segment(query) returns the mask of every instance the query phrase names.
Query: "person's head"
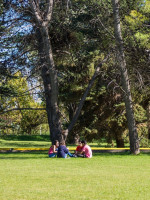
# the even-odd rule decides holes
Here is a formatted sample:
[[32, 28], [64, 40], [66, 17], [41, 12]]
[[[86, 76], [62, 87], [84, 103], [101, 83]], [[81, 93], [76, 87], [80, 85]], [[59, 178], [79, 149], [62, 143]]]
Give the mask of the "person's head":
[[59, 145], [59, 141], [57, 140], [55, 140], [54, 142], [54, 146], [55, 144], [57, 148]]
[[81, 140], [78, 141], [79, 146], [82, 146]]
[[84, 140], [81, 141], [82, 146], [86, 145], [88, 143]]
[[60, 143], [60, 145], [65, 145], [65, 140], [61, 140]]

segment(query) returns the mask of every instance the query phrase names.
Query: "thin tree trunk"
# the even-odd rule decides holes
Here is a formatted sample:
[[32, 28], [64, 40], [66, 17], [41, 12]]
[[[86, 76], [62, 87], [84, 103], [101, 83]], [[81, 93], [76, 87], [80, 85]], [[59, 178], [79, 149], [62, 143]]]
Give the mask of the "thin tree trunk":
[[115, 135], [116, 142], [117, 146], [117, 148], [124, 148], [124, 140], [122, 136], [122, 133], [121, 133], [117, 131]]
[[101, 67], [103, 64], [104, 63], [108, 60], [109, 54], [108, 54], [104, 60], [96, 67], [95, 72], [92, 77], [91, 80], [90, 80], [88, 85], [79, 103], [75, 113], [71, 122], [70, 121], [70, 126], [69, 124], [68, 129], [66, 129], [64, 133], [64, 137], [66, 138], [68, 134], [72, 129], [78, 118], [82, 108], [84, 104], [86, 98], [89, 92], [93, 85], [96, 78], [98, 77], [100, 69], [101, 69]]
[[126, 109], [128, 125], [129, 133], [130, 145], [130, 149], [131, 153], [136, 154], [140, 153], [139, 146], [139, 142], [137, 130], [135, 121], [134, 116], [132, 101], [129, 79], [127, 70], [126, 66], [126, 62], [123, 47], [123, 42], [121, 32], [120, 20], [119, 11], [119, 0], [111, 0], [112, 2], [113, 11], [114, 17], [114, 26], [115, 36], [117, 48], [117, 52], [120, 70], [121, 71], [122, 85], [125, 92], [125, 97], [124, 95]]

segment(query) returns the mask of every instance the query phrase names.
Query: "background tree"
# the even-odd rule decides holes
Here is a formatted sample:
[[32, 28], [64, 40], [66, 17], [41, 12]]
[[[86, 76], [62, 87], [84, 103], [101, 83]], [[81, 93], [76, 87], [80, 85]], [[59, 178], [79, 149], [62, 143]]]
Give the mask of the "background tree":
[[[112, 15], [112, 7], [110, 1], [91, 1], [93, 0], [84, 1], [78, 0], [67, 4], [67, 1], [55, 1], [53, 5], [53, 12], [52, 17], [48, 25], [48, 34], [53, 50], [53, 59], [59, 87], [58, 100], [60, 128], [57, 136], [61, 138], [61, 130], [66, 129], [75, 115], [80, 100], [87, 86], [95, 71], [95, 69], [104, 58], [110, 50], [114, 49], [115, 43], [112, 24], [113, 20]], [[86, 137], [89, 141], [95, 138], [105, 137], [109, 140], [115, 139], [119, 145], [123, 145], [123, 137], [127, 127], [125, 115], [125, 108], [123, 102], [123, 92], [120, 79], [120, 72], [116, 66], [114, 52], [111, 51], [109, 61], [101, 67], [99, 75], [95, 81], [91, 90], [86, 99], [79, 118], [72, 131], [68, 136], [69, 141], [73, 140], [76, 134]], [[4, 16], [5, 26], [11, 27], [11, 33], [16, 33], [15, 35], [5, 31], [5, 37], [2, 38], [8, 53], [3, 59], [13, 74], [18, 70], [27, 78], [28, 82], [32, 83], [40, 81], [40, 85], [37, 89], [45, 107], [45, 90], [42, 85], [41, 76], [42, 69], [50, 70], [46, 66], [50, 66], [48, 58], [45, 57], [45, 48], [42, 37], [45, 37], [42, 26], [35, 18], [35, 14], [31, 9], [28, 2], [21, 2], [16, 5], [14, 0], [7, 7], [7, 18]], [[148, 70], [146, 47], [141, 46], [142, 42], [136, 36], [136, 29], [130, 25], [130, 21], [132, 10], [139, 10], [142, 6], [138, 4], [138, 1], [120, 1], [121, 5], [120, 14], [123, 28], [122, 32], [124, 40], [124, 48], [130, 81], [132, 84], [132, 92], [134, 104], [139, 104], [145, 108], [147, 103], [148, 96], [142, 94], [143, 90], [139, 90], [141, 76], [145, 86]], [[42, 22], [44, 23], [46, 13], [46, 1], [39, 1], [39, 8]], [[146, 66], [147, 73], [143, 73], [143, 66]], [[137, 27], [142, 31], [142, 25]], [[10, 19], [8, 15], [14, 15]], [[12, 48], [8, 47], [9, 42]], [[146, 90], [148, 91], [148, 87], [145, 87]], [[143, 19], [142, 23], [146, 23]], [[47, 76], [49, 82], [49, 74]], [[30, 112], [25, 113], [30, 114]]]
[[[44, 124], [42, 123], [47, 123], [46, 117], [46, 113], [42, 110], [38, 110], [42, 107], [43, 110], [43, 105], [41, 106], [41, 103], [34, 99], [33, 95], [30, 90], [25, 77], [24, 79], [19, 71], [14, 76], [16, 77], [15, 80], [9, 80], [7, 84], [8, 84], [8, 86], [13, 88], [16, 92], [17, 93], [10, 96], [5, 96], [3, 95], [1, 99], [1, 104], [3, 108], [3, 115], [2, 113], [1, 118], [3, 121], [3, 126], [0, 126], [4, 133], [5, 132], [11, 132], [9, 131], [12, 127], [13, 132], [15, 132], [25, 134], [31, 134], [38, 126]], [[9, 111], [10, 112], [5, 112], [5, 111]], [[9, 128], [9, 130], [6, 129]]]
[[113, 11], [114, 15], [114, 26], [116, 42], [117, 48], [118, 48], [117, 55], [118, 60], [122, 78], [122, 83], [125, 94], [124, 94], [126, 109], [129, 132], [130, 144], [130, 149], [132, 153], [137, 154], [139, 153], [139, 143], [137, 130], [135, 122], [134, 113], [133, 109], [131, 93], [129, 79], [127, 70], [126, 66], [126, 62], [123, 47], [123, 42], [121, 32], [120, 22], [119, 11], [119, 4], [118, 0], [112, 0]]

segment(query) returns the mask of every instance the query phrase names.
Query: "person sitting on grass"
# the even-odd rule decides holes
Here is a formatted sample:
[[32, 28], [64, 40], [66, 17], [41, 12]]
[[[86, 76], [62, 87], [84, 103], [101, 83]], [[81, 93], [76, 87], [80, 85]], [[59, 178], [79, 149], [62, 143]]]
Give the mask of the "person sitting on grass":
[[67, 155], [71, 156], [69, 157], [73, 157], [73, 156], [69, 151], [65, 144], [65, 142], [63, 139], [60, 143], [60, 146], [58, 147], [57, 156], [59, 158], [67, 158]]
[[81, 155], [83, 155], [83, 157], [87, 158], [91, 158], [92, 156], [92, 151], [90, 147], [91, 146], [88, 146], [86, 141], [84, 140], [81, 141], [82, 145], [82, 148]]
[[59, 141], [57, 140], [56, 139], [54, 143], [49, 149], [48, 154], [50, 158], [56, 157], [59, 144]]
[[[76, 147], [75, 154], [76, 155], [78, 155], [76, 156], [80, 155], [82, 151], [82, 147], [83, 149], [81, 141], [79, 140], [78, 144], [80, 144]], [[79, 156], [79, 157], [80, 157], [81, 156]]]

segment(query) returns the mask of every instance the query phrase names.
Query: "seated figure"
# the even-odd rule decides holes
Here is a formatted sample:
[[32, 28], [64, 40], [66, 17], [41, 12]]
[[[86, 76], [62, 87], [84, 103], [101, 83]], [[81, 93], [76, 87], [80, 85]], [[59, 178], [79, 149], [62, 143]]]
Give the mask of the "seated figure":
[[77, 148], [76, 146], [75, 155], [77, 155], [78, 157], [82, 157], [79, 155], [81, 155], [82, 149], [83, 147], [81, 141], [79, 140]]
[[56, 139], [54, 143], [49, 149], [48, 154], [50, 158], [56, 157], [59, 144], [59, 141], [57, 140]]
[[86, 144], [88, 143], [84, 140], [81, 141], [82, 145], [82, 148], [81, 155], [83, 155], [83, 157], [87, 158], [91, 158], [92, 156], [92, 151], [89, 145]]
[[57, 156], [59, 158], [67, 158], [67, 155], [71, 156], [69, 157], [73, 157], [73, 156], [69, 151], [65, 144], [65, 142], [63, 139], [60, 143], [60, 146], [58, 147]]

